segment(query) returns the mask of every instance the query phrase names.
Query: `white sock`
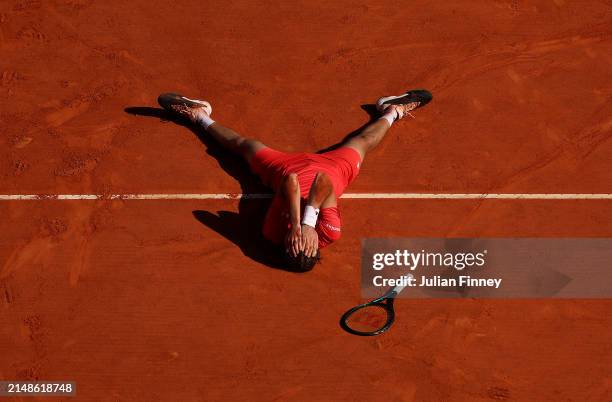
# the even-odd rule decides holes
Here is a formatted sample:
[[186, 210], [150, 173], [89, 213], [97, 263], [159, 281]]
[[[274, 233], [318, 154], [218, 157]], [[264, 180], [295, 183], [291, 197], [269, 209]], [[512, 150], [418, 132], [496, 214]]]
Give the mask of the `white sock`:
[[389, 108], [389, 110], [384, 113], [383, 116], [380, 117], [380, 119], [384, 119], [388, 121], [388, 122], [391, 127], [393, 123], [397, 117], [397, 111], [394, 109], [396, 108]]
[[210, 125], [212, 125], [215, 121], [213, 120], [208, 116], [204, 114], [201, 114], [197, 117], [196, 122], [199, 123], [204, 129], [208, 129]]

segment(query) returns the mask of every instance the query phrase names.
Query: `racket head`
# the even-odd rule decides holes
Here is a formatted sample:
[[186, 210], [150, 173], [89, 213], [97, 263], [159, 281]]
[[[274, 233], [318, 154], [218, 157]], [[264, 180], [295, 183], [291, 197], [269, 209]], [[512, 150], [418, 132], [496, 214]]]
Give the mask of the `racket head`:
[[387, 299], [383, 301], [375, 301], [357, 306], [352, 308], [343, 314], [340, 320], [340, 326], [346, 331], [352, 334], [362, 336], [373, 336], [381, 334], [388, 330], [393, 323], [395, 318], [395, 314], [392, 305], [392, 299]]

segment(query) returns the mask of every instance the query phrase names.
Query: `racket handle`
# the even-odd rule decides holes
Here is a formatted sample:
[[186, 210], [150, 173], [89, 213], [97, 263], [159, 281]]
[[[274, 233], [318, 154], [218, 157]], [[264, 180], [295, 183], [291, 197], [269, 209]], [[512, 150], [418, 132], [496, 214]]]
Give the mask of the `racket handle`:
[[[395, 293], [394, 297], [398, 295], [399, 295], [400, 292], [403, 291], [407, 284], [403, 285], [399, 285], [395, 287], [394, 287], [392, 291]], [[415, 277], [411, 274], [408, 274], [407, 276], [406, 274], [407, 280], [410, 280], [414, 278]]]

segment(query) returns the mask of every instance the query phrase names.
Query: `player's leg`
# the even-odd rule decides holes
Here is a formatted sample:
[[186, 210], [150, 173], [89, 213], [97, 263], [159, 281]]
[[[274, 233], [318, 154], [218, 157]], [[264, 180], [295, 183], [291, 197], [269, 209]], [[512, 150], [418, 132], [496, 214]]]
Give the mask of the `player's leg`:
[[390, 96], [381, 98], [377, 101], [376, 106], [381, 115], [379, 119], [366, 126], [361, 132], [351, 138], [343, 145], [354, 149], [360, 154], [362, 161], [368, 152], [378, 145], [394, 122], [406, 116], [412, 116], [411, 111], [428, 103], [432, 98], [431, 93], [425, 90], [413, 90], [398, 96]]
[[355, 149], [359, 154], [362, 161], [367, 153], [379, 144], [391, 126], [391, 122], [382, 117], [366, 126], [360, 133], [346, 141], [343, 145]]
[[226, 127], [211, 119], [212, 107], [208, 102], [199, 100], [192, 99], [173, 93], [167, 93], [159, 96], [158, 101], [162, 107], [187, 119], [205, 129], [210, 136], [218, 142], [221, 146], [229, 151], [240, 155], [250, 162], [253, 156], [256, 152], [265, 147], [265, 145], [256, 140], [243, 137], [231, 129]]
[[224, 148], [245, 158], [249, 163], [256, 152], [266, 147], [264, 144], [257, 140], [243, 137], [231, 129], [222, 125], [217, 122], [214, 122], [205, 128], [208, 134], [209, 134]]

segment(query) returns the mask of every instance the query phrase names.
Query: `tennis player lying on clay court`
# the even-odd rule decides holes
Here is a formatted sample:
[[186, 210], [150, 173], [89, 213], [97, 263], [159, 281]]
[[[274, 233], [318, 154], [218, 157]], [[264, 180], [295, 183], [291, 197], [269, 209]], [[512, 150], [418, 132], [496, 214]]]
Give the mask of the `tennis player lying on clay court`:
[[339, 238], [341, 233], [341, 219], [338, 207], [338, 200], [347, 187], [357, 176], [365, 155], [378, 144], [395, 121], [411, 115], [411, 111], [427, 104], [433, 97], [427, 90], [413, 90], [401, 95], [382, 97], [375, 103], [381, 117], [364, 128], [361, 132], [347, 140], [337, 149], [319, 154], [311, 153], [286, 153], [275, 150], [254, 139], [245, 138], [211, 119], [212, 107], [208, 102], [189, 98], [173, 93], [161, 94], [158, 99], [159, 104], [167, 110], [187, 119], [201, 127], [224, 148], [245, 158], [254, 173], [258, 175], [265, 184], [273, 189], [275, 194], [266, 215], [263, 227], [263, 234], [266, 239], [276, 244], [285, 246], [287, 264], [294, 270], [305, 271], [311, 270], [320, 257], [319, 249], [327, 246]]

